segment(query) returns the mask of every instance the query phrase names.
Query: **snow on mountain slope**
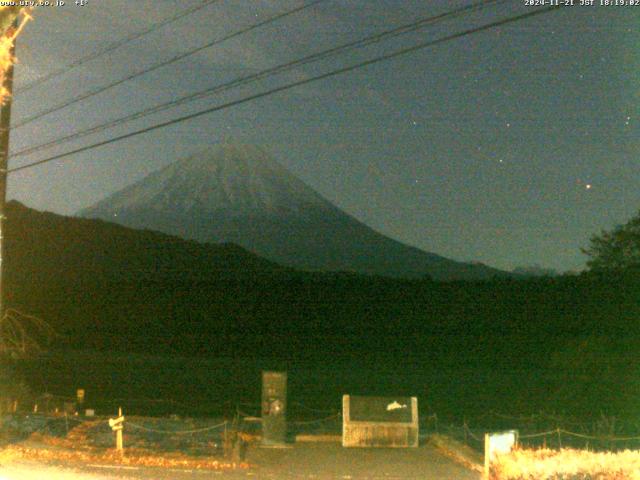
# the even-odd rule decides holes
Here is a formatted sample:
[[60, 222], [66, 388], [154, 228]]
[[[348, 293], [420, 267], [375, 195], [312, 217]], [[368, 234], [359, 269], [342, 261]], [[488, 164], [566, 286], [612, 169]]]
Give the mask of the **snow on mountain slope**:
[[311, 270], [337, 270], [400, 277], [418, 277], [430, 274], [434, 279], [485, 278], [501, 272], [482, 265], [460, 263], [402, 244], [375, 231], [333, 205], [258, 147], [247, 145], [222, 144], [174, 163], [80, 212], [80, 216], [103, 219], [134, 228], [155, 230], [204, 242], [233, 242], [257, 254], [285, 265]]

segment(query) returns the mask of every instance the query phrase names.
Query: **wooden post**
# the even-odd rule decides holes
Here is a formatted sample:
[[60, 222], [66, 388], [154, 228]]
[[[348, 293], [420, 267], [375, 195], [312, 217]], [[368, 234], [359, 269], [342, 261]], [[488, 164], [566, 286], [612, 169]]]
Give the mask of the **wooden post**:
[[[118, 430], [117, 429], [116, 436], [116, 449], [119, 453], [123, 451], [123, 426], [122, 424]], [[118, 417], [122, 417], [122, 410], [119, 406]]]
[[122, 453], [123, 449], [123, 436], [122, 432], [124, 424], [124, 417], [122, 414], [122, 409], [123, 408], [119, 407], [118, 412], [118, 417], [114, 419], [109, 419], [109, 425], [116, 434], [116, 448], [117, 452]]
[[[4, 295], [3, 280], [3, 252], [4, 248], [3, 235], [3, 226], [5, 211], [9, 146], [9, 135], [11, 115], [14, 67], [12, 60], [5, 73], [3, 86], [7, 93], [4, 103], [0, 107], [0, 319], [3, 316], [5, 307], [3, 299]], [[15, 19], [13, 25], [7, 32], [1, 32], [5, 35], [11, 35], [18, 25]], [[15, 40], [10, 47], [10, 56], [13, 58], [15, 54]]]

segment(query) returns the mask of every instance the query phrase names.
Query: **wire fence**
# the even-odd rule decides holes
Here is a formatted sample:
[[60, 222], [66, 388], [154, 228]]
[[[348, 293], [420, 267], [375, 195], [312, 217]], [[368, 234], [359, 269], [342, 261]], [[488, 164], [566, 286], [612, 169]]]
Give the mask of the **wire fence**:
[[217, 424], [201, 428], [186, 430], [165, 430], [149, 427], [135, 423], [136, 422], [127, 421], [126, 424], [128, 428], [131, 427], [135, 429], [143, 430], [149, 432], [162, 434], [179, 435], [188, 435], [206, 432], [221, 430], [228, 426], [229, 422], [225, 421]]
[[[53, 414], [63, 413], [71, 408], [82, 416], [88, 407], [96, 415], [108, 416], [121, 407], [131, 415], [156, 417], [161, 416], [176, 416], [183, 413], [185, 417], [203, 417], [220, 416], [231, 417], [237, 415], [243, 418], [261, 417], [261, 403], [228, 400], [219, 402], [209, 402], [203, 401], [192, 404], [169, 398], [122, 397], [118, 398], [93, 398], [88, 402], [79, 402], [77, 397], [49, 393], [45, 393], [26, 402], [16, 402], [16, 407], [13, 411]], [[297, 401], [289, 403], [287, 417], [294, 419], [292, 423], [312, 423], [328, 418], [333, 418], [341, 412], [339, 408], [312, 406]], [[197, 412], [203, 408], [199, 404], [205, 403], [206, 410], [211, 413], [203, 415]]]
[[[484, 433], [517, 429], [519, 445], [530, 447], [564, 448], [568, 447], [601, 450], [640, 449], [640, 421], [633, 419], [623, 419], [601, 415], [588, 422], [554, 413], [539, 413], [527, 415], [511, 415], [490, 411], [477, 416], [472, 421], [464, 417], [461, 422], [441, 421], [436, 413], [420, 413], [420, 435], [424, 439], [434, 432], [444, 434], [479, 451], [484, 449]], [[213, 424], [180, 429], [177, 425], [184, 425], [186, 421], [175, 415], [169, 417], [179, 423], [162, 429], [162, 423], [155, 420], [143, 421], [136, 419], [130, 420], [130, 416], [155, 417], [151, 415], [140, 415], [141, 411], [149, 410], [150, 405], [163, 405], [167, 411], [181, 410], [188, 412], [190, 405], [171, 399], [135, 398], [113, 398], [99, 402], [104, 408], [101, 414], [114, 414], [118, 406], [123, 406], [129, 417], [126, 423], [128, 429], [165, 435], [191, 435], [221, 432], [228, 429], [241, 432], [259, 433], [261, 419], [261, 404], [254, 402], [234, 402], [229, 400], [215, 405], [216, 409], [224, 413]], [[342, 414], [340, 410], [315, 405], [311, 406], [300, 402], [291, 402], [287, 414], [290, 433], [303, 433], [340, 434], [342, 427]], [[77, 398], [47, 393], [37, 398], [32, 412], [42, 414], [41, 418], [58, 418], [62, 415], [72, 418], [66, 409], [52, 411], [50, 406], [64, 404], [78, 407]], [[74, 425], [83, 420], [82, 412], [74, 419]], [[40, 426], [45, 424], [35, 422]], [[46, 416], [55, 413], [52, 417]]]
[[484, 434], [509, 430], [518, 430], [518, 445], [535, 448], [543, 447], [550, 448], [583, 448], [591, 450], [607, 450], [640, 449], [640, 427], [635, 420], [621, 420], [614, 417], [602, 416], [591, 421], [581, 421], [564, 417], [560, 415], [543, 413], [524, 416], [512, 416], [489, 411], [472, 422], [464, 418], [461, 424], [436, 422], [438, 420], [421, 422], [423, 436], [432, 433], [442, 433], [478, 451], [484, 450]]
[[19, 406], [19, 410], [52, 414], [76, 411], [80, 414], [84, 414], [86, 409], [92, 410], [95, 415], [109, 415], [121, 407], [132, 415], [159, 417], [164, 416], [202, 417], [223, 416], [232, 416], [235, 411], [236, 405], [242, 405], [229, 400], [221, 402], [208, 402], [204, 400], [200, 400], [189, 403], [170, 398], [129, 397], [98, 398], [92, 397], [87, 401], [79, 402], [77, 397], [49, 393], [45, 393], [28, 401], [22, 401]]
[[289, 422], [293, 425], [301, 426], [308, 425], [316, 425], [343, 418], [342, 417], [342, 413], [339, 412], [329, 416], [312, 420], [302, 421], [295, 421]]

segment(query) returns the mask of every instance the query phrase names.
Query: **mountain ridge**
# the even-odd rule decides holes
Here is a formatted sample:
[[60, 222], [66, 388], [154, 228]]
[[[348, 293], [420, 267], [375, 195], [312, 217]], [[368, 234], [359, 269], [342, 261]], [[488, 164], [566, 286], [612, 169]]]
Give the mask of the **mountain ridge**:
[[259, 148], [251, 145], [222, 144], [173, 163], [79, 212], [78, 216], [106, 220], [133, 228], [145, 228], [207, 243], [231, 242], [269, 260], [294, 268], [315, 271], [349, 271], [357, 273], [410, 278], [430, 276], [437, 280], [481, 279], [510, 274], [487, 266], [454, 261], [404, 244], [374, 230], [334, 205]]

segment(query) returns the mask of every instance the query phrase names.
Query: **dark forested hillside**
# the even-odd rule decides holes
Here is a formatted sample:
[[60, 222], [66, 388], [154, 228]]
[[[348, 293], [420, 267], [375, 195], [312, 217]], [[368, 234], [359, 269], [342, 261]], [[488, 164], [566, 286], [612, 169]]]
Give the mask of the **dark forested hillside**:
[[640, 375], [634, 363], [640, 342], [640, 279], [636, 273], [612, 276], [581, 275], [522, 280], [496, 279], [491, 281], [438, 283], [428, 280], [401, 280], [342, 273], [303, 273], [277, 266], [232, 245], [199, 244], [148, 231], [137, 231], [96, 220], [78, 219], [37, 212], [12, 202], [7, 211], [6, 268], [6, 295], [8, 305], [47, 320], [62, 336], [55, 345], [86, 349], [176, 353], [194, 356], [272, 357], [324, 361], [342, 358], [405, 365], [424, 365], [425, 369], [463, 373], [469, 369], [486, 373], [506, 394], [526, 379], [533, 389], [522, 400], [548, 394], [569, 401], [621, 409], [635, 408], [629, 399], [640, 391]]

